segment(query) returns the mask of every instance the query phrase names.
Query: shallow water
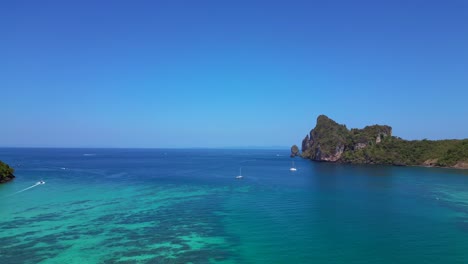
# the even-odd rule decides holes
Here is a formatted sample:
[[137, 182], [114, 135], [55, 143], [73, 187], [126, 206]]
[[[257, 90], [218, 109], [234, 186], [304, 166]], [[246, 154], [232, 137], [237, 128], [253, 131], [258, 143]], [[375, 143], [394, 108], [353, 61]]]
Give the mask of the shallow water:
[[[468, 263], [468, 171], [411, 167], [365, 166], [339, 165], [313, 162], [295, 158], [298, 172], [289, 172], [291, 161], [286, 150], [223, 150], [105, 149], [0, 149], [0, 159], [15, 167], [17, 178], [12, 182], [0, 186], [0, 263], [296, 263]], [[14, 193], [33, 185], [42, 179], [47, 183], [19, 193]], [[242, 167], [243, 180], [235, 180], [238, 171]]]

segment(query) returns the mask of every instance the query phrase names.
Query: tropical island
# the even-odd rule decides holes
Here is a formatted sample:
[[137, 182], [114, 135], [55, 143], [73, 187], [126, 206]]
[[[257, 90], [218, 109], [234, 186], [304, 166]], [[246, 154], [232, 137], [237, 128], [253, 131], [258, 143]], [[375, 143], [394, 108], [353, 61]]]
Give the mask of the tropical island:
[[1, 161], [0, 162], [0, 184], [3, 183], [5, 183], [11, 180], [16, 177], [13, 175], [14, 171], [15, 170], [5, 163]]
[[358, 164], [381, 164], [405, 166], [416, 166], [447, 167], [468, 169], [468, 139], [454, 140], [406, 140], [392, 135], [392, 127], [385, 125], [377, 125], [367, 126], [362, 129], [349, 129], [344, 125], [338, 123], [324, 115], [318, 116], [316, 125], [302, 141], [302, 153], [299, 152], [299, 148], [294, 144], [291, 148], [291, 157], [299, 156], [316, 161]]

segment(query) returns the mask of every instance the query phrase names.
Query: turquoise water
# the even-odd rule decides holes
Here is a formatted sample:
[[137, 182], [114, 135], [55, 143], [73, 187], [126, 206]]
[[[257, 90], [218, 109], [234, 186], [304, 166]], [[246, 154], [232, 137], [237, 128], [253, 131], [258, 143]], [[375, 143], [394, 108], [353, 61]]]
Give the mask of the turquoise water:
[[[0, 159], [16, 167], [17, 180], [0, 186], [0, 263], [9, 263], [468, 263], [468, 171], [411, 167], [364, 166], [339, 165], [295, 159], [298, 172], [289, 172], [291, 161], [286, 150], [159, 150], [105, 149], [0, 149]], [[17, 192], [32, 186], [42, 178], [46, 183], [21, 192]], [[238, 171], [242, 167], [243, 180], [235, 180]]]

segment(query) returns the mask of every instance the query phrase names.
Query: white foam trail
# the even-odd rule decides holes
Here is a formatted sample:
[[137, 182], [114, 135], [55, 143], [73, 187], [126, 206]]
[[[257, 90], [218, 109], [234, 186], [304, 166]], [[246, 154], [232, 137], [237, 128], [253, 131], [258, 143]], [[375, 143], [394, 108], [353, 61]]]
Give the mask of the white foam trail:
[[22, 190], [16, 192], [10, 195], [11, 196], [25, 191], [35, 187], [39, 185], [41, 185], [41, 183], [39, 182], [29, 187]]

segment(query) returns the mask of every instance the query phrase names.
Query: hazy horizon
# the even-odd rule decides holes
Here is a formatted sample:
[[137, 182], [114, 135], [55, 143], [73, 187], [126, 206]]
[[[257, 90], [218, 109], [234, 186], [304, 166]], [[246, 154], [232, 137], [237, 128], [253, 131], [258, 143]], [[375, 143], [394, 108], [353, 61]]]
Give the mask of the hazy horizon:
[[303, 138], [315, 125], [317, 115], [324, 114], [349, 128], [359, 128], [376, 123], [393, 127], [393, 135], [406, 139], [460, 139], [468, 137], [468, 73], [468, 1], [396, 1], [383, 3], [369, 0], [353, 2], [345, 1], [238, 1], [232, 2], [220, 1], [164, 1], [114, 2], [12, 1], [0, 3], [0, 22], [2, 59], [0, 63], [0, 85], [4, 120], [7, 124], [0, 132], [0, 146], [8, 147], [153, 148], [215, 148], [255, 146], [259, 147], [300, 145]]

